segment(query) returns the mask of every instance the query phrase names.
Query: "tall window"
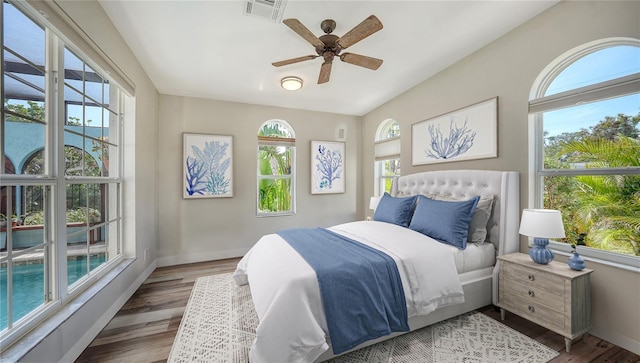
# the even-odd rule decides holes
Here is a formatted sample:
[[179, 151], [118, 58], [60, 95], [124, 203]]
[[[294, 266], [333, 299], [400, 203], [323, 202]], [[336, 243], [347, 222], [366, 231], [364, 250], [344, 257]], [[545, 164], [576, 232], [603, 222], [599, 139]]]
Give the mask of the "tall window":
[[375, 179], [375, 195], [378, 196], [391, 191], [391, 185], [393, 177], [400, 175], [400, 130], [399, 125], [395, 120], [389, 119], [382, 122], [378, 128], [375, 139], [375, 163], [374, 167]]
[[599, 41], [574, 49], [558, 59], [541, 75], [534, 86], [530, 109], [533, 126], [530, 132], [533, 176], [530, 205], [560, 210], [563, 216], [567, 238], [562, 241], [566, 245], [552, 244], [557, 248], [567, 250], [567, 244], [584, 244], [581, 254], [624, 265], [640, 266], [640, 107], [640, 40], [623, 38]]
[[122, 148], [121, 119], [125, 95], [118, 86], [104, 77], [104, 73], [95, 67], [87, 57], [57, 34], [56, 30], [48, 27], [32, 16], [29, 9], [9, 2], [2, 2], [3, 48], [2, 121], [0, 128], [0, 158], [6, 161], [0, 180], [0, 345], [6, 346], [44, 319], [53, 311], [90, 284], [102, 273], [122, 257], [121, 227], [122, 222], [121, 201], [122, 182], [121, 173]]
[[295, 214], [295, 135], [292, 127], [282, 120], [269, 120], [262, 125], [258, 133], [258, 159], [257, 182], [257, 215], [262, 216], [290, 215]]

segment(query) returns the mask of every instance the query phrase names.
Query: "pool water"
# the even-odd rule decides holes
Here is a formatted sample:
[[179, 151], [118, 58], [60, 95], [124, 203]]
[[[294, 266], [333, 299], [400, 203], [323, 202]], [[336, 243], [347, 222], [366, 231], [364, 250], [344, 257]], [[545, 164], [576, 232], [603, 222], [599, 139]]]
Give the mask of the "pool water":
[[[12, 303], [13, 311], [12, 318], [14, 322], [26, 315], [44, 302], [44, 281], [43, 277], [44, 267], [42, 263], [38, 264], [33, 264], [17, 265], [13, 267], [13, 299]], [[86, 256], [80, 256], [67, 261], [67, 267], [68, 285], [72, 284], [87, 274], [86, 268], [87, 260]], [[0, 330], [7, 328], [7, 269], [4, 267], [0, 269]], [[105, 261], [103, 254], [98, 256], [91, 256], [90, 263], [90, 269], [93, 270]]]

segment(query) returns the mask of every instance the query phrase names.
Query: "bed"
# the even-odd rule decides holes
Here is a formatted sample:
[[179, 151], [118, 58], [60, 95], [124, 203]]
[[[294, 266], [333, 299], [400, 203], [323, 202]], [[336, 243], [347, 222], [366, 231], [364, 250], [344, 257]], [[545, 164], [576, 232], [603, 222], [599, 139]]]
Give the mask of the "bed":
[[[519, 177], [518, 172], [477, 170], [455, 170], [425, 172], [394, 178], [390, 195], [383, 196], [385, 209], [376, 210], [374, 221], [356, 221], [327, 228], [328, 233], [356, 241], [384, 253], [392, 258], [398, 267], [408, 319], [408, 330], [412, 331], [481, 307], [497, 302], [497, 277], [496, 256], [518, 251]], [[366, 341], [345, 351], [334, 352], [328, 332], [329, 321], [324, 313], [318, 280], [319, 276], [306, 260], [293, 248], [294, 244], [285, 240], [286, 234], [270, 234], [262, 237], [240, 261], [234, 274], [237, 284], [249, 283], [256, 310], [260, 321], [250, 353], [250, 362], [319, 362], [404, 333], [399, 331]], [[471, 236], [474, 231], [469, 227], [469, 241], [463, 246], [447, 244], [445, 237], [432, 238], [420, 227], [423, 221], [440, 217], [422, 218], [433, 212], [434, 208], [465, 207], [472, 204], [473, 219], [480, 211], [481, 200], [487, 215], [481, 220], [486, 228], [481, 241], [472, 242]], [[406, 225], [391, 223], [384, 217], [389, 205], [406, 204], [408, 200], [416, 200], [410, 218], [419, 222]]]

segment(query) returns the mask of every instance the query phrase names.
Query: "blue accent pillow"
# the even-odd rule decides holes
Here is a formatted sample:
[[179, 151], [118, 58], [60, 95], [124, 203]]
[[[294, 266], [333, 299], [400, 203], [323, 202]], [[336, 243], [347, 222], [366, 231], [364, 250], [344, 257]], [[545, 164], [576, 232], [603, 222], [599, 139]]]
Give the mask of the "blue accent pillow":
[[417, 206], [411, 220], [409, 228], [424, 234], [439, 241], [456, 247], [462, 250], [466, 249], [467, 243], [469, 225], [472, 219], [480, 197], [478, 196], [466, 201], [446, 201], [434, 200], [421, 195], [418, 198]]
[[385, 193], [380, 200], [378, 205], [374, 213], [373, 220], [391, 223], [405, 227], [409, 226], [413, 214], [417, 196], [405, 197], [393, 197], [385, 192]]

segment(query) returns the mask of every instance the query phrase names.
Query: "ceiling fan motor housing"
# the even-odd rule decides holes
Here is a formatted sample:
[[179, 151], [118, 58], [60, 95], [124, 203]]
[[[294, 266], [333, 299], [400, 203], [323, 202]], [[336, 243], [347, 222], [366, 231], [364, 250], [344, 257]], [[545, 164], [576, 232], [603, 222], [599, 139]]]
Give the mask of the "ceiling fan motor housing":
[[326, 34], [318, 38], [324, 43], [325, 47], [317, 47], [316, 51], [319, 55], [324, 57], [325, 61], [329, 61], [335, 56], [339, 55], [342, 49], [337, 43], [339, 37], [335, 35], [331, 34]]

